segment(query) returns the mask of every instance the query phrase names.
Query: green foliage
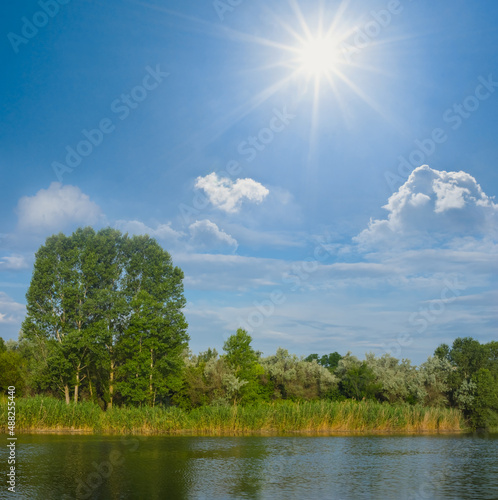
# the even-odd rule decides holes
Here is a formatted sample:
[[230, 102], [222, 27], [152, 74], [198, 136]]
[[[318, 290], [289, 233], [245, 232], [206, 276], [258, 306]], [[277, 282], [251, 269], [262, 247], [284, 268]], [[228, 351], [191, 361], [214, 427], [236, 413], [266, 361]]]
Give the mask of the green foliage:
[[273, 399], [307, 400], [323, 397], [337, 385], [337, 380], [335, 376], [331, 374], [329, 370], [317, 363], [314, 357], [311, 362], [306, 359], [301, 359], [294, 355], [290, 355], [286, 349], [279, 348], [274, 356], [270, 356], [262, 360], [262, 365], [269, 377], [269, 381], [271, 381], [273, 390]]
[[310, 362], [316, 361], [320, 365], [326, 368], [333, 373], [342, 357], [338, 352], [334, 352], [327, 355], [322, 355], [321, 357], [316, 353], [308, 355], [305, 359], [305, 361]]
[[357, 366], [353, 366], [346, 372], [341, 380], [340, 385], [341, 392], [348, 398], [361, 399], [375, 399], [382, 390], [381, 384], [375, 382], [375, 375], [372, 369], [368, 367], [366, 363], [364, 362]]
[[477, 340], [467, 337], [455, 339], [451, 348], [443, 344], [436, 349], [436, 356], [448, 362], [452, 367], [447, 379], [447, 392], [450, 402], [462, 410], [474, 428], [488, 428], [497, 424], [498, 396], [498, 347], [496, 341], [481, 345]]
[[[377, 359], [373, 354], [367, 354], [365, 362], [367, 366], [371, 369], [375, 377], [375, 382], [378, 387], [378, 397], [391, 403], [407, 401], [412, 404], [419, 402], [423, 403], [427, 395], [423, 382], [423, 377], [420, 371], [411, 365], [410, 361], [405, 359], [400, 361], [387, 353]], [[373, 387], [371, 390], [376, 391]]]
[[498, 425], [498, 386], [497, 381], [488, 369], [484, 368], [480, 368], [472, 377], [472, 382], [475, 384], [474, 399], [471, 405], [471, 410], [470, 415], [472, 423], [475, 428], [486, 428]]
[[231, 373], [226, 374], [223, 379], [223, 383], [226, 389], [226, 395], [229, 400], [235, 404], [239, 403], [253, 403], [262, 399], [264, 392], [260, 383], [259, 384], [260, 377], [264, 374], [264, 370], [258, 362], [259, 354], [251, 347], [252, 337], [244, 330], [239, 328], [235, 335], [230, 336], [225, 342], [223, 348], [226, 354], [223, 356]]
[[448, 359], [452, 365], [457, 367], [457, 374], [463, 379], [467, 379], [471, 377], [487, 364], [487, 351], [486, 347], [470, 337], [458, 338], [453, 342], [452, 348], [448, 352]]
[[7, 393], [8, 386], [15, 386], [17, 394], [22, 394], [25, 388], [25, 361], [19, 353], [15, 351], [9, 351], [5, 350], [0, 353], [0, 393]]
[[420, 366], [420, 371], [421, 379], [423, 383], [425, 391], [425, 395], [424, 404], [428, 406], [444, 406], [448, 404], [447, 394], [449, 389], [448, 381], [452, 371], [452, 365], [448, 360], [442, 357], [435, 356], [433, 357], [429, 357], [427, 361]]
[[341, 394], [348, 398], [353, 398], [357, 400], [366, 399], [374, 399], [380, 396], [382, 389], [382, 385], [376, 380], [376, 376], [372, 370], [365, 361], [361, 362], [354, 356], [348, 352], [339, 362], [336, 372], [340, 380], [339, 387]]
[[90, 228], [76, 230], [70, 237], [62, 234], [51, 236], [36, 254], [33, 276], [27, 295], [27, 315], [22, 328], [22, 339], [34, 346], [41, 346], [42, 357], [31, 356], [33, 374], [37, 390], [63, 393], [67, 403], [71, 397], [77, 402], [82, 392], [88, 398], [111, 407], [115, 397], [121, 402], [152, 405], [167, 399], [180, 385], [182, 353], [188, 341], [186, 321], [181, 311], [185, 304], [183, 293], [183, 272], [172, 265], [171, 257], [149, 236], [128, 236], [109, 228], [96, 232]]
[[225, 352], [225, 358], [229, 366], [238, 374], [244, 371], [251, 369], [258, 360], [258, 355], [251, 345], [252, 339], [250, 335], [243, 329], [239, 328], [235, 335], [231, 335], [225, 342], [223, 348]]
[[435, 351], [434, 356], [439, 359], [444, 360], [449, 360], [449, 356], [450, 348], [448, 345], [443, 343], [438, 346]]
[[325, 367], [331, 371], [332, 372], [336, 369], [342, 357], [338, 352], [334, 352], [327, 355], [323, 355], [319, 360], [319, 364]]
[[234, 369], [228, 365], [225, 356], [219, 357], [216, 350], [210, 350], [197, 356], [191, 355], [185, 357], [183, 376], [183, 382], [180, 389], [172, 398], [173, 403], [187, 410], [205, 405], [215, 405], [228, 406], [231, 402], [235, 402], [236, 394], [244, 384], [240, 384], [240, 380], [235, 375]]
[[214, 349], [208, 348], [208, 350], [204, 352], [199, 353], [198, 358], [199, 362], [203, 362], [206, 363], [212, 359], [216, 359], [218, 357], [218, 353], [216, 349]]

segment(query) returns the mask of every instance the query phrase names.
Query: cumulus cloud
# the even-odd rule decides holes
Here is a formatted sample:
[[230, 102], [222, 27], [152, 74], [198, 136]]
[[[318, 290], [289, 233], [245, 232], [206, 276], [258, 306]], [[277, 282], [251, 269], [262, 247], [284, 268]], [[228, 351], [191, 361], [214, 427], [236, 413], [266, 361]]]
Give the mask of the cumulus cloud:
[[158, 224], [155, 229], [137, 220], [125, 221], [127, 220], [118, 220], [114, 225], [116, 229], [134, 235], [143, 235], [147, 234], [152, 237], [163, 241], [174, 242], [184, 236], [184, 233], [175, 230], [171, 227], [171, 223], [163, 224]]
[[232, 252], [236, 251], [238, 244], [234, 238], [222, 230], [213, 222], [209, 220], [204, 220], [200, 221], [197, 221], [189, 226], [189, 230], [191, 235], [190, 242], [197, 250], [224, 251], [228, 251]]
[[69, 185], [64, 186], [60, 183], [52, 182], [48, 189], [41, 189], [33, 196], [25, 196], [20, 199], [17, 206], [18, 224], [18, 229], [23, 232], [28, 232], [38, 234], [63, 230], [74, 224], [83, 225], [91, 225], [97, 223], [102, 216], [101, 208], [89, 199], [78, 187]]
[[388, 211], [387, 219], [371, 220], [368, 227], [355, 238], [358, 243], [366, 245], [404, 243], [408, 244], [425, 242], [437, 239], [449, 239], [467, 236], [480, 238], [488, 236], [492, 237], [496, 236], [498, 227], [498, 205], [493, 202], [492, 198], [485, 194], [473, 176], [463, 171], [455, 172], [437, 171], [425, 165], [414, 170], [404, 185], [389, 198], [388, 202], [383, 208]]
[[257, 203], [262, 202], [269, 193], [269, 190], [261, 184], [249, 178], [243, 179], [239, 179], [234, 182], [231, 179], [223, 177], [219, 178], [214, 172], [204, 177], [198, 177], [194, 186], [198, 189], [203, 189], [211, 203], [216, 207], [229, 213], [235, 213], [240, 209], [243, 199]]

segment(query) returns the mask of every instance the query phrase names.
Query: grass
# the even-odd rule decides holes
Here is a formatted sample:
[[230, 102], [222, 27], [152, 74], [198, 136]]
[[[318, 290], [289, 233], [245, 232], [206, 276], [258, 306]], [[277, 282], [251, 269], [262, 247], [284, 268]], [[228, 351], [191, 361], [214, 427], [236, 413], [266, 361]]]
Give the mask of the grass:
[[[257, 433], [328, 432], [429, 432], [462, 431], [465, 427], [461, 411], [444, 408], [429, 408], [416, 405], [392, 405], [370, 401], [353, 401], [333, 402], [327, 401], [291, 402], [287, 401], [246, 406], [206, 406], [187, 412], [175, 407], [167, 408], [114, 408], [105, 412], [97, 405], [87, 402], [67, 405], [62, 401], [53, 398], [37, 396], [32, 398], [16, 398], [16, 432], [46, 432], [75, 431], [99, 433], [179, 434], [188, 433], [207, 435], [253, 434]], [[0, 399], [0, 432], [7, 432], [7, 399]]]

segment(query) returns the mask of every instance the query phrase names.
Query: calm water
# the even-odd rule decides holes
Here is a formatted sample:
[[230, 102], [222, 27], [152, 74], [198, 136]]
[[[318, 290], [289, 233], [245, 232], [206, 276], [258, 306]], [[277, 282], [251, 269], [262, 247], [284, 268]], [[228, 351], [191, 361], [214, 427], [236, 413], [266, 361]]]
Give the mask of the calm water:
[[[100, 499], [300, 499], [498, 499], [498, 436], [477, 437], [467, 436], [371, 436], [283, 437], [113, 437], [58, 435], [21, 435], [18, 439], [18, 494], [14, 496], [6, 492], [4, 477], [6, 461], [5, 446], [0, 447], [0, 470], [2, 474], [0, 498], [54, 500], [83, 498]], [[0, 435], [1, 442], [6, 443], [6, 436]]]

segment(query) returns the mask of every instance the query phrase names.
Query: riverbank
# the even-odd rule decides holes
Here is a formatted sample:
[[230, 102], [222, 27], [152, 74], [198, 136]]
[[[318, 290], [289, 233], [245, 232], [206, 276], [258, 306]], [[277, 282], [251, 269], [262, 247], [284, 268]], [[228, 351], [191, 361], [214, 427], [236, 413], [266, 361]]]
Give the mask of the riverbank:
[[[96, 404], [85, 402], [67, 405], [62, 401], [52, 398], [38, 396], [31, 398], [20, 398], [16, 400], [16, 432], [70, 432], [114, 434], [189, 434], [212, 435], [309, 433], [358, 432], [395, 432], [422, 433], [459, 432], [465, 430], [465, 424], [461, 412], [455, 409], [422, 407], [418, 405], [392, 405], [370, 401], [322, 401], [296, 402], [285, 401], [249, 406], [204, 406], [188, 412], [176, 407], [164, 408], [114, 408], [105, 412]], [[0, 401], [0, 432], [7, 433], [7, 401]]]

